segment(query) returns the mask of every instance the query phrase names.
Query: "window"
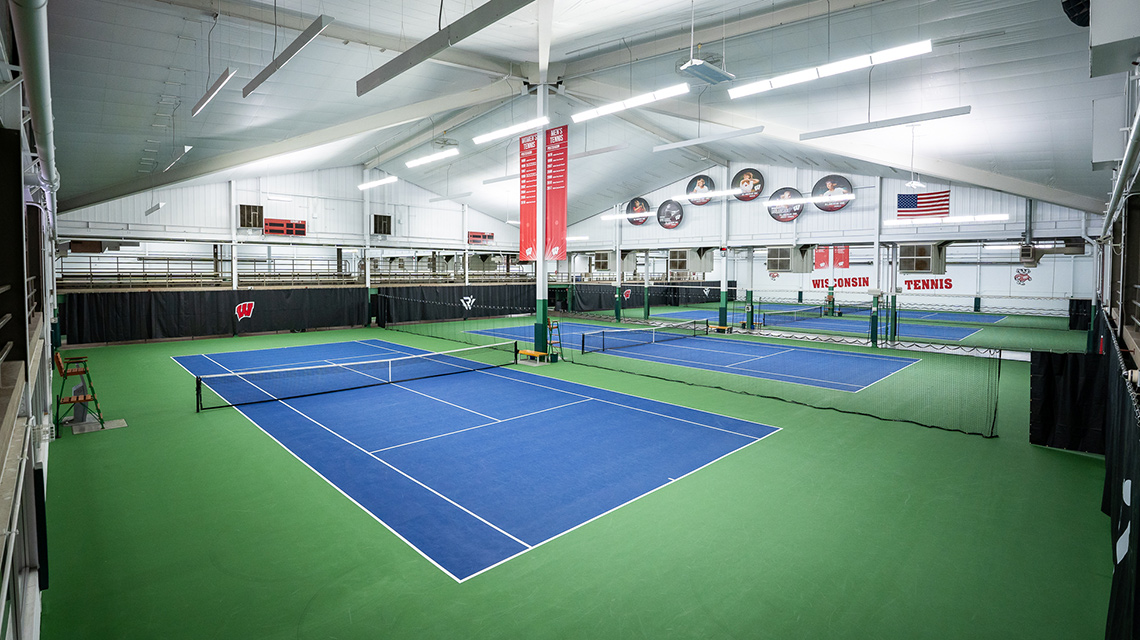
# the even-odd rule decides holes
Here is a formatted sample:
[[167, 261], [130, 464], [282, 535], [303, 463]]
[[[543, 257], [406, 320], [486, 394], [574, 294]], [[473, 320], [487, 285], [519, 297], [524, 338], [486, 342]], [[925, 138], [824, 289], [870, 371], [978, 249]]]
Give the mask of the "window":
[[260, 205], [251, 205], [241, 204], [239, 207], [239, 228], [255, 228], [260, 229], [263, 225], [263, 207]]
[[594, 270], [601, 271], [607, 271], [610, 269], [609, 264], [609, 252], [595, 252], [594, 257]]
[[899, 245], [899, 271], [907, 273], [932, 273], [932, 265], [933, 247], [929, 244], [919, 244], [915, 245]]
[[792, 268], [792, 255], [793, 247], [789, 246], [782, 246], [778, 247], [769, 247], [767, 251], [767, 269], [771, 272], [791, 272]]
[[679, 250], [669, 250], [669, 257], [668, 259], [670, 271], [688, 271], [688, 249], [681, 249]]
[[373, 228], [372, 233], [375, 235], [391, 235], [391, 227], [392, 217], [389, 215], [375, 214], [373, 217]]

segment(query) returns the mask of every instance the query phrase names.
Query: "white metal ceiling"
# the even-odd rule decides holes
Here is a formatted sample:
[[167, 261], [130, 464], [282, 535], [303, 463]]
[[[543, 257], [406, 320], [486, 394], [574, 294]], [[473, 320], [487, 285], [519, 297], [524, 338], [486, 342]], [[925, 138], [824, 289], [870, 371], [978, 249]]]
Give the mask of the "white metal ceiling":
[[[535, 97], [523, 91], [527, 65], [538, 60], [537, 10], [532, 4], [362, 97], [356, 97], [355, 81], [437, 30], [440, 4], [420, 1], [385, 2], [280, 0], [274, 3], [198, 0], [51, 0], [49, 8], [49, 43], [61, 201], [64, 210], [178, 181], [213, 181], [273, 169], [282, 173], [386, 159], [378, 168], [440, 193], [473, 192], [462, 201], [506, 221], [517, 216], [517, 181], [483, 182], [510, 173], [518, 151], [505, 142], [475, 148], [472, 136], [534, 116]], [[723, 55], [725, 66], [742, 80], [777, 74], [927, 38], [936, 41], [932, 54], [736, 100], [727, 99], [727, 84], [705, 87], [623, 118], [615, 115], [572, 127], [572, 153], [617, 145], [626, 147], [571, 163], [571, 219], [576, 221], [709, 166], [703, 157], [769, 164], [785, 157], [808, 167], [882, 175], [911, 170], [912, 130], [904, 126], [799, 143], [799, 133], [970, 104], [971, 114], [919, 125], [913, 132], [914, 166], [918, 172], [1095, 211], [1111, 186], [1111, 174], [1091, 170], [1091, 100], [1124, 92], [1124, 74], [1088, 79], [1088, 31], [1070, 23], [1055, 0], [819, 0], [814, 2], [702, 0], [695, 9], [701, 53]], [[675, 66], [688, 56], [691, 0], [563, 0], [554, 3], [551, 61], [568, 76], [549, 104], [557, 125], [588, 103], [597, 104], [683, 81]], [[320, 13], [337, 22], [245, 100], [240, 89]], [[652, 146], [705, 133], [762, 124], [766, 132], [705, 149], [651, 153]], [[403, 162], [428, 150], [431, 137], [454, 139], [464, 154], [449, 164], [406, 170]], [[454, 117], [472, 90], [491, 87], [496, 95], [469, 101], [487, 106], [484, 115], [436, 133], [434, 124]], [[238, 68], [238, 74], [201, 115], [191, 119], [190, 108], [225, 67]], [[367, 122], [413, 104], [411, 121], [373, 132]], [[443, 0], [443, 24], [454, 22], [480, 3]], [[285, 160], [272, 158], [292, 141], [322, 147], [322, 153], [291, 153]], [[161, 172], [183, 145], [194, 146], [176, 171]]]

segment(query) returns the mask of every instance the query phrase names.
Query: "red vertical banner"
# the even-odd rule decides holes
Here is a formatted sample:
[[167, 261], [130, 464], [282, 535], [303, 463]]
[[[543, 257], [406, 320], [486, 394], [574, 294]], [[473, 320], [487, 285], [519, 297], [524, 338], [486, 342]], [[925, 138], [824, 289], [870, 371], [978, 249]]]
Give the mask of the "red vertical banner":
[[520, 183], [520, 214], [519, 261], [534, 261], [537, 257], [537, 239], [536, 235], [537, 225], [537, 147], [538, 133], [521, 137], [519, 141]]
[[815, 248], [814, 259], [814, 269], [824, 269], [828, 267], [830, 263], [830, 247], [822, 246], [818, 246]]
[[549, 260], [566, 260], [566, 252], [568, 153], [568, 125], [546, 130], [546, 165], [545, 222], [546, 248], [545, 257]]
[[833, 246], [833, 254], [835, 266], [836, 268], [843, 269], [849, 268], [849, 246], [845, 245]]

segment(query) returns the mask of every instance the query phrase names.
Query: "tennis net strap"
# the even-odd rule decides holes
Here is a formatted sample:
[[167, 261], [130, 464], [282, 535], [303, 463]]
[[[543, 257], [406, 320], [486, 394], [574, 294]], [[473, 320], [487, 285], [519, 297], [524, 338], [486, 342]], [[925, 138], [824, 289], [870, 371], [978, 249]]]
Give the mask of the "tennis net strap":
[[585, 353], [610, 350], [655, 343], [708, 334], [708, 320], [694, 320], [680, 323], [641, 328], [601, 330], [582, 334], [581, 352]]
[[414, 380], [487, 369], [517, 363], [517, 343], [511, 341], [447, 351], [407, 356], [390, 359], [354, 362], [204, 375], [196, 378], [197, 410], [201, 410], [276, 401]]

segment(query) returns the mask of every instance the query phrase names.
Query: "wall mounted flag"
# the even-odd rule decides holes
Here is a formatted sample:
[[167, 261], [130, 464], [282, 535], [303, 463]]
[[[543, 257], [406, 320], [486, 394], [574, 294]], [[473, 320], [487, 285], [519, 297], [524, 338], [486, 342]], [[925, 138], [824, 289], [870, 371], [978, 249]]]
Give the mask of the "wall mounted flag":
[[844, 269], [849, 268], [849, 259], [850, 247], [846, 245], [833, 246], [833, 257], [835, 269]]
[[897, 217], [902, 218], [925, 217], [945, 217], [950, 215], [950, 190], [929, 193], [897, 194]]
[[537, 224], [537, 173], [538, 133], [519, 138], [520, 188], [520, 202], [519, 261], [534, 261], [537, 257], [537, 240], [536, 236]]
[[547, 260], [566, 260], [567, 196], [568, 173], [567, 169], [568, 153], [568, 126], [564, 125], [546, 130], [545, 184], [546, 188], [545, 209], [545, 256]]
[[814, 269], [824, 269], [829, 267], [830, 263], [830, 247], [822, 246], [818, 246], [815, 248], [814, 259]]

